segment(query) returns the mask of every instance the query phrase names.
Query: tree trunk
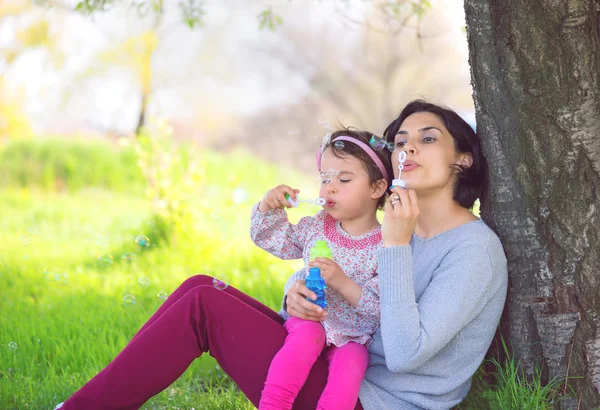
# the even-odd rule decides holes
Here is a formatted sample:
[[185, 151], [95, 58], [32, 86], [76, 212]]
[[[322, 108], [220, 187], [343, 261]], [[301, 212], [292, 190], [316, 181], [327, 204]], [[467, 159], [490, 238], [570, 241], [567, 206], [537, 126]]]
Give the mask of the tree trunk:
[[540, 368], [546, 378], [582, 377], [568, 380], [574, 391], [573, 397], [562, 402], [562, 408], [594, 409], [600, 407], [600, 63], [599, 19], [600, 0], [465, 0], [465, 6], [477, 124], [490, 165], [491, 190], [482, 205], [482, 217], [499, 234], [508, 257], [510, 280], [508, 303], [502, 329], [514, 359], [519, 361], [528, 375]]
[[137, 123], [135, 131], [135, 135], [139, 135], [143, 131], [142, 130], [146, 125], [146, 115], [148, 100], [148, 94], [144, 91], [142, 91], [140, 106], [140, 110], [139, 110]]

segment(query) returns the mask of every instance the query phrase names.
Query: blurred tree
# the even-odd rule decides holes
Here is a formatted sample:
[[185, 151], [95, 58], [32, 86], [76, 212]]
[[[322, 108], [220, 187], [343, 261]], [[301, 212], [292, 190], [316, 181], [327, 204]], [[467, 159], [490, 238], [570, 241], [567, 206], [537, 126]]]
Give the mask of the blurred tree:
[[4, 82], [1, 74], [0, 76], [0, 143], [4, 140], [16, 138], [26, 138], [33, 135], [33, 131], [29, 121], [26, 115], [21, 108], [21, 98], [10, 91]]
[[[308, 31], [303, 21], [288, 19], [278, 34], [282, 40], [268, 48], [257, 47], [253, 52], [266, 53], [285, 67], [285, 71], [307, 83], [308, 93], [295, 103], [276, 107], [250, 118], [242, 128], [254, 130], [251, 134], [239, 132], [226, 139], [245, 145], [275, 161], [279, 161], [314, 172], [314, 147], [328, 128], [336, 126], [336, 122], [369, 130], [380, 134], [384, 127], [407, 101], [421, 95], [436, 96], [451, 106], [470, 107], [473, 101], [463, 92], [469, 83], [468, 72], [464, 69], [466, 65], [457, 53], [447, 53], [448, 48], [452, 47], [453, 38], [439, 34], [436, 28], [448, 25], [446, 18], [434, 9], [425, 17], [413, 12], [412, 17], [403, 22], [406, 32], [403, 36], [399, 24], [387, 23], [388, 15], [376, 8], [368, 8], [369, 13], [360, 20], [345, 16], [340, 18], [348, 22], [346, 30], [341, 32], [334, 24], [313, 25]], [[284, 150], [294, 152], [294, 156], [284, 158], [272, 154]], [[336, 114], [337, 118], [323, 118], [323, 112]], [[423, 21], [431, 28], [423, 30], [417, 28]], [[316, 137], [311, 144], [299, 136]], [[420, 42], [414, 41], [416, 31], [420, 33]], [[453, 28], [444, 28], [443, 34]]]
[[[89, 67], [78, 75], [79, 81], [90, 81], [96, 76], [103, 76], [111, 69], [117, 67], [125, 68], [131, 73], [139, 88], [140, 96], [140, 101], [135, 130], [137, 136], [147, 124], [147, 111], [153, 88], [153, 71], [152, 62], [154, 54], [160, 42], [160, 36], [166, 34], [160, 30], [164, 11], [163, 0], [140, 2], [135, 0], [130, 2], [129, 6], [135, 10], [140, 17], [149, 17], [151, 21], [141, 33], [129, 35], [123, 39], [105, 32], [106, 37], [110, 40], [108, 46], [98, 53]], [[94, 0], [79, 2], [75, 9], [89, 13], [104, 9], [112, 5], [112, 1]]]
[[[205, 13], [203, 7], [204, 0], [177, 0], [177, 6], [182, 13], [183, 21], [191, 28], [202, 26], [203, 21], [203, 17]], [[99, 11], [103, 12], [119, 4], [116, 0], [85, 0], [77, 2], [74, 9], [85, 14], [92, 14]], [[144, 17], [151, 12], [158, 16], [164, 13], [166, 4], [165, 0], [134, 0], [132, 3], [139, 15]], [[40, 5], [47, 4], [52, 5], [52, 0], [37, 0]]]
[[[152, 57], [158, 45], [159, 41], [155, 27], [139, 35], [130, 37], [123, 42], [109, 48], [99, 53], [98, 58], [94, 59], [97, 63], [93, 65], [91, 69], [84, 74], [89, 79], [91, 74], [95, 73], [102, 75], [107, 71], [107, 67], [121, 66], [130, 70], [137, 82], [140, 92], [140, 102], [138, 118], [135, 130], [135, 134], [139, 134], [141, 130], [146, 124], [148, 102], [151, 96], [152, 90]], [[157, 21], [161, 18], [157, 17]], [[159, 21], [155, 25], [159, 25]]]
[[[44, 17], [36, 16], [18, 27], [15, 32], [15, 39], [8, 46], [0, 47], [0, 139], [30, 137], [33, 131], [28, 118], [22, 107], [22, 99], [21, 92], [6, 81], [6, 74], [19, 60], [25, 53], [37, 49], [44, 49], [49, 57], [49, 62], [57, 67], [63, 62], [62, 53], [56, 48], [57, 35], [50, 30], [49, 22]], [[0, 3], [0, 25], [32, 11], [31, 4], [24, 1], [11, 1]]]

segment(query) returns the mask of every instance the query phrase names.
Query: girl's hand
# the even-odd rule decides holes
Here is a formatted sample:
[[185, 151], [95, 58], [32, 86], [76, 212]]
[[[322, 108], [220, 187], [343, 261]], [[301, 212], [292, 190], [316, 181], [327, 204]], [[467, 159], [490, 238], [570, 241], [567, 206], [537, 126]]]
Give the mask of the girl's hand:
[[321, 276], [324, 280], [328, 288], [341, 293], [341, 290], [345, 284], [348, 278], [338, 264], [331, 259], [327, 258], [315, 258], [315, 260], [308, 263], [308, 266], [313, 267], [318, 267], [321, 271]]
[[317, 305], [305, 299], [309, 297], [313, 300], [317, 300], [317, 296], [305, 286], [305, 280], [296, 280], [286, 295], [286, 299], [287, 313], [291, 315], [302, 319], [316, 321], [324, 321], [328, 313], [326, 311]]
[[415, 190], [406, 190], [400, 187], [393, 187], [390, 197], [384, 206], [385, 213], [382, 225], [382, 236], [384, 247], [409, 245], [419, 214], [419, 210], [417, 196]]
[[300, 191], [292, 188], [286, 185], [280, 185], [268, 191], [263, 199], [260, 204], [258, 210], [261, 212], [266, 212], [276, 208], [293, 207], [285, 198], [285, 194], [289, 194], [292, 199], [296, 201], [296, 196]]

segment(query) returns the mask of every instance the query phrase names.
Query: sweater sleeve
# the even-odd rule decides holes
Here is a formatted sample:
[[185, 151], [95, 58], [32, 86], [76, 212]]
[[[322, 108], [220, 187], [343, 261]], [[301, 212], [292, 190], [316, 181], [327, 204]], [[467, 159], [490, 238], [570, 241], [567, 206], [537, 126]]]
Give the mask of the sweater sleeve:
[[255, 244], [273, 255], [285, 260], [302, 258], [305, 243], [309, 233], [314, 227], [316, 221], [316, 217], [305, 217], [301, 218], [297, 225], [291, 224], [288, 219], [287, 212], [282, 209], [274, 209], [267, 212], [262, 212], [258, 211], [259, 203], [252, 208], [250, 234], [252, 239]]
[[414, 289], [412, 251], [410, 246], [384, 248], [379, 251], [379, 272], [381, 295], [381, 330], [387, 367], [393, 372], [407, 372], [419, 367], [439, 352], [470, 322], [481, 312], [485, 305], [486, 292], [492, 281], [492, 266], [490, 257], [484, 245], [478, 244], [462, 244], [449, 252], [434, 271], [430, 282], [417, 303]]

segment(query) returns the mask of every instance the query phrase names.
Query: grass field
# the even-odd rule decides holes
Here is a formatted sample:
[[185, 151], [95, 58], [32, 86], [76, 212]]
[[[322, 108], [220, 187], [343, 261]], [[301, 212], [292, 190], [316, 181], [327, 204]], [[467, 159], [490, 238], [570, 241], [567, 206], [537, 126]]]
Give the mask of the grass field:
[[[282, 262], [253, 246], [248, 233], [250, 208], [275, 184], [285, 182], [303, 190], [307, 197], [317, 192], [317, 180], [295, 174], [289, 170], [268, 166], [240, 152], [225, 156], [204, 153], [205, 176], [202, 184], [192, 193], [195, 221], [177, 243], [167, 243], [156, 238], [150, 203], [143, 195], [142, 178], [135, 174], [135, 165], [123, 160], [127, 155], [110, 159], [110, 149], [94, 145], [94, 155], [83, 156], [83, 162], [99, 156], [107, 168], [94, 171], [95, 186], [88, 186], [76, 171], [83, 163], [77, 163], [79, 146], [74, 153], [60, 142], [56, 148], [38, 147], [17, 161], [0, 150], [0, 187], [0, 344], [0, 409], [51, 409], [90, 379], [114, 357], [164, 300], [158, 295], [167, 295], [185, 279], [197, 273], [218, 276], [275, 309], [279, 308], [283, 284], [288, 275], [301, 265], [300, 261]], [[147, 403], [144, 409], [251, 409], [251, 405], [208, 355], [203, 355], [173, 385]], [[489, 401], [495, 393], [480, 382], [463, 408], [517, 408]], [[509, 392], [517, 402], [531, 391], [528, 386], [520, 386], [516, 377], [506, 385], [521, 388], [518, 394]], [[307, 205], [291, 212], [291, 220], [316, 212], [318, 208]], [[151, 246], [141, 248], [134, 239], [138, 235], [147, 236]], [[538, 403], [519, 408], [543, 408], [543, 395]], [[63, 163], [70, 163], [70, 175], [61, 168]], [[54, 159], [50, 164], [43, 153], [48, 151]], [[32, 168], [33, 176], [19, 166]], [[63, 160], [66, 151], [71, 162]]]
[[[206, 155], [206, 178], [197, 193], [196, 223], [184, 241], [173, 245], [154, 241], [150, 204], [138, 191], [131, 193], [105, 188], [84, 188], [68, 193], [13, 187], [0, 190], [0, 288], [4, 294], [0, 301], [0, 409], [47, 409], [62, 401], [107, 364], [163, 301], [157, 296], [161, 291], [168, 294], [187, 277], [200, 273], [227, 278], [228, 282], [274, 308], [279, 306], [285, 278], [301, 263], [280, 261], [253, 245], [248, 234], [250, 209], [275, 182], [291, 181], [300, 184], [304, 179], [288, 171], [267, 166], [256, 167], [256, 163], [242, 153], [226, 157]], [[174, 385], [148, 403], [144, 408], [219, 409], [250, 408], [249, 403], [228, 380], [212, 358], [206, 355], [194, 363]], [[142, 249], [134, 240], [135, 235], [148, 236], [151, 246]], [[315, 208], [309, 206], [295, 212], [314, 212]], [[135, 253], [135, 261], [122, 256], [128, 253]]]

